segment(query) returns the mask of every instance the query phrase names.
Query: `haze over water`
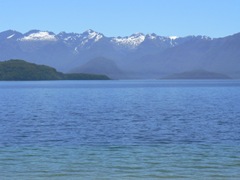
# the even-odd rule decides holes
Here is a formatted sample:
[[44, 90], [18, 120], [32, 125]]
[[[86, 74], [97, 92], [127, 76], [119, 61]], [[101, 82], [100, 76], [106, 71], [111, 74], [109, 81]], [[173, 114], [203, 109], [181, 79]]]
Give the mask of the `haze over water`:
[[0, 82], [0, 165], [1, 179], [42, 179], [186, 179], [240, 179], [240, 80], [217, 81], [213, 80], [205, 81], [201, 80], [195, 81], [173, 81], [139, 80], [137, 81], [55, 81], [21, 82]]

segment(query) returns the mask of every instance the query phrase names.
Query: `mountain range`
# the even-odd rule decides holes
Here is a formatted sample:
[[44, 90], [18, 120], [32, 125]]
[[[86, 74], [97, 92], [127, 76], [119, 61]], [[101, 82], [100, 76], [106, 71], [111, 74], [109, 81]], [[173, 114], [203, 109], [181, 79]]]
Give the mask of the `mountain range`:
[[14, 30], [0, 31], [0, 61], [4, 61], [10, 59], [23, 59], [29, 62], [51, 66], [62, 72], [81, 73], [86, 73], [105, 74], [112, 78], [122, 79], [129, 78], [161, 78], [173, 74], [181, 73], [189, 71], [200, 70], [216, 73], [221, 73], [233, 78], [240, 78], [240, 33], [220, 38], [212, 38], [205, 36], [194, 36], [180, 37], [172, 36], [168, 37], [164, 36], [160, 36], [154, 33], [150, 34], [137, 33], [124, 37], [107, 37], [103, 34], [92, 30], [88, 30], [82, 33], [70, 33], [62, 32], [58, 34], [48, 31], [32, 30], [24, 34]]

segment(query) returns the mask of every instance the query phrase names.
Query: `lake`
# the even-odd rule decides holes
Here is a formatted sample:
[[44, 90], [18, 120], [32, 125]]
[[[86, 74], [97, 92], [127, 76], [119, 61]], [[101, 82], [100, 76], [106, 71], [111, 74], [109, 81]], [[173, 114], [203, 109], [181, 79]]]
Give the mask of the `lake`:
[[236, 80], [131, 80], [111, 80], [109, 81], [68, 81], [0, 82], [0, 175], [2, 180], [23, 179], [169, 179], [240, 179], [240, 81]]

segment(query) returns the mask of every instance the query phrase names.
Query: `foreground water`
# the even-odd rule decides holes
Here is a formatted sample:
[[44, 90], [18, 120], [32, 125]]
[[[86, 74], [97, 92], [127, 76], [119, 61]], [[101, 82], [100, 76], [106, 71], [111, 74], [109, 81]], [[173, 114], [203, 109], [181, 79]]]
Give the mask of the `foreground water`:
[[0, 82], [0, 179], [147, 179], [240, 179], [240, 81], [156, 81], [52, 81], [30, 82]]

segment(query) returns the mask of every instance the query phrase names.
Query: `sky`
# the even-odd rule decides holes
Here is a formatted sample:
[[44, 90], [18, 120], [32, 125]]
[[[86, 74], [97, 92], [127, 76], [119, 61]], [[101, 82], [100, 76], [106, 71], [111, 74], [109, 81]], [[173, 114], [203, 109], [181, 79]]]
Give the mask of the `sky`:
[[151, 33], [155, 33], [162, 36], [177, 36], [182, 37], [190, 35], [204, 35], [212, 37], [222, 37], [240, 32], [240, 0], [0, 0], [0, 32], [11, 29], [19, 31], [23, 33], [33, 29], [46, 30], [58, 33], [63, 31], [81, 33], [89, 29], [103, 33], [106, 37], [121, 36], [127, 36], [139, 32], [146, 34]]

